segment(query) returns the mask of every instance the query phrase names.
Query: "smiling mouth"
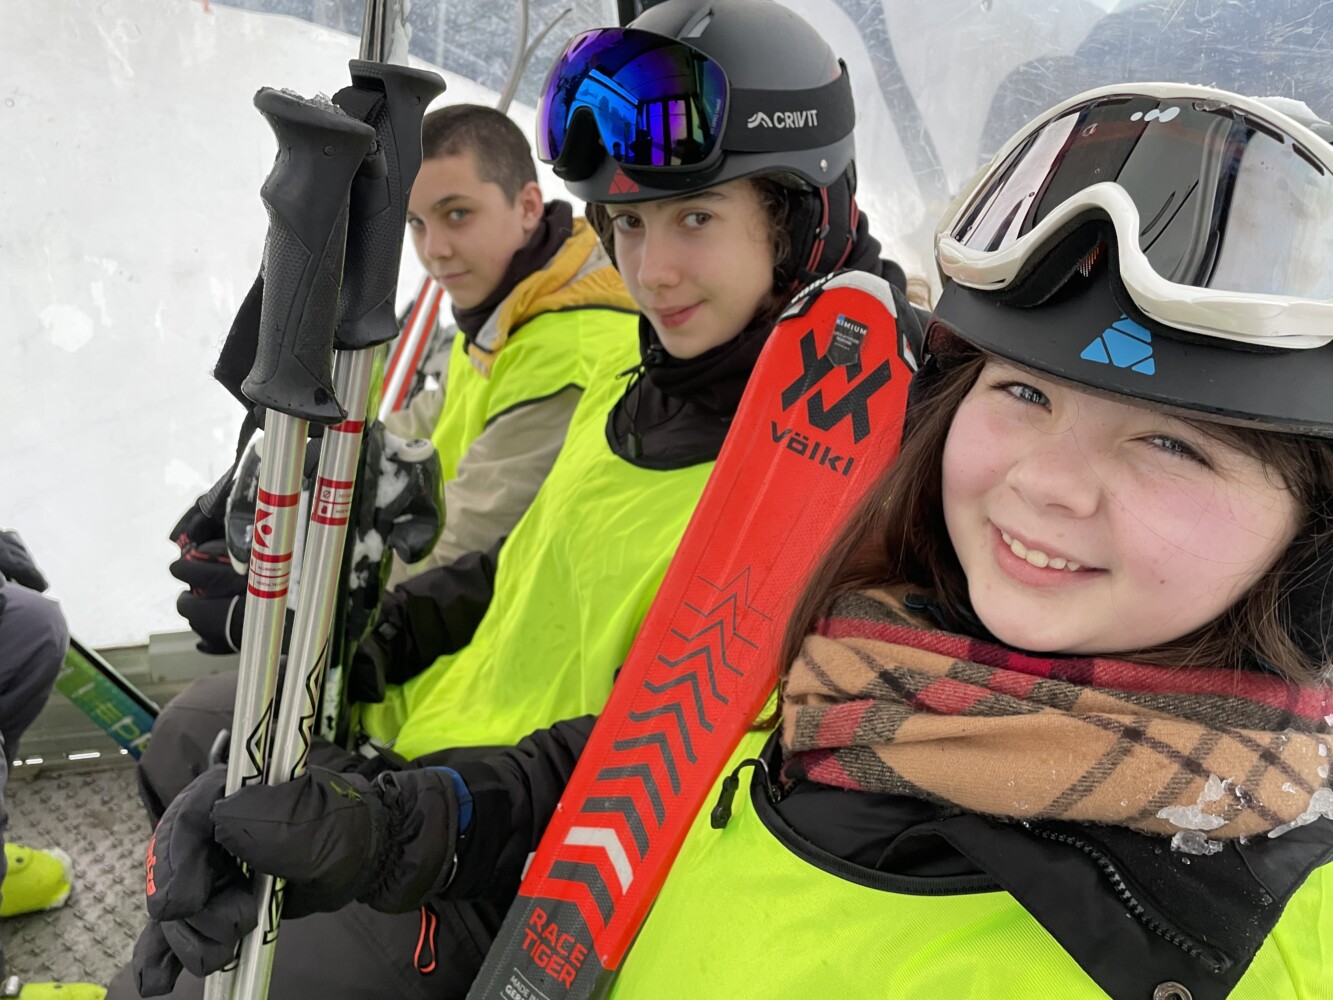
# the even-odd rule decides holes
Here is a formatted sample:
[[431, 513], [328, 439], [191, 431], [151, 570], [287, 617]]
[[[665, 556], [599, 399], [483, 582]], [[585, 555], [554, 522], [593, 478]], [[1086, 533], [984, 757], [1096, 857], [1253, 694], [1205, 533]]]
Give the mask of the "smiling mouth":
[[1001, 529], [997, 529], [1002, 539], [1014, 555], [1035, 567], [1069, 572], [1094, 571], [1094, 567], [1086, 567], [1081, 563], [1059, 556], [1051, 556], [1040, 550], [1031, 548]]
[[692, 316], [700, 304], [665, 311], [661, 310], [657, 311], [659, 321], [668, 328], [673, 328], [682, 324]]

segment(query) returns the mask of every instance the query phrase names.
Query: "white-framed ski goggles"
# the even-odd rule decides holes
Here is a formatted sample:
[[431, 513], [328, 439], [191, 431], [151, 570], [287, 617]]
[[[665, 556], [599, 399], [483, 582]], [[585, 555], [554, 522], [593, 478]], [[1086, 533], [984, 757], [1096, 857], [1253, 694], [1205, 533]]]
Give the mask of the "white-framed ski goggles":
[[1090, 218], [1104, 217], [1115, 229], [1120, 279], [1137, 306], [1149, 317], [1174, 328], [1258, 347], [1309, 349], [1333, 343], [1333, 147], [1303, 124], [1258, 100], [1207, 87], [1153, 83], [1102, 87], [1076, 96], [1045, 112], [1008, 141], [953, 205], [936, 235], [936, 260], [944, 275], [969, 289], [1000, 290], [1020, 282], [1054, 242]]

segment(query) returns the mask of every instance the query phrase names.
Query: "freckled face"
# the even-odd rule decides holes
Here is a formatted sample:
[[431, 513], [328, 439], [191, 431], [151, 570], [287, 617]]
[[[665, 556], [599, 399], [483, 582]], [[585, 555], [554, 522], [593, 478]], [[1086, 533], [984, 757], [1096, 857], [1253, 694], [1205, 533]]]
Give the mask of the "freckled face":
[[1298, 524], [1297, 504], [1275, 474], [1252, 456], [1207, 435], [1188, 423], [1151, 410], [1079, 391], [992, 358], [960, 406], [947, 439], [943, 459], [944, 514], [950, 538], [965, 573], [973, 609], [988, 629], [1006, 644], [1029, 651], [1077, 654], [1125, 653], [1171, 642], [1218, 618], [1269, 569], [1291, 541]]

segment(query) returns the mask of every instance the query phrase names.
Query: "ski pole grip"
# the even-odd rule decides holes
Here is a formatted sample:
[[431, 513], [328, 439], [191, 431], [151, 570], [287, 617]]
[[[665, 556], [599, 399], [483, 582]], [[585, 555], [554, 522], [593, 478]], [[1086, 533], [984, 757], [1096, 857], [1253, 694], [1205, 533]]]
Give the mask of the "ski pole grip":
[[352, 182], [347, 239], [347, 254], [341, 295], [340, 316], [333, 346], [338, 350], [359, 350], [391, 341], [398, 333], [394, 299], [397, 284], [408, 195], [421, 162], [421, 123], [427, 105], [446, 88], [438, 74], [398, 65], [352, 59], [349, 64], [353, 84], [334, 95], [333, 102], [375, 129], [378, 154], [365, 162]]
[[264, 290], [255, 363], [240, 387], [250, 401], [300, 419], [327, 424], [337, 423], [345, 417], [332, 388], [332, 346], [344, 260], [350, 184], [373, 144], [374, 130], [325, 101], [308, 100], [273, 88], [261, 88], [253, 102], [272, 127], [279, 146], [274, 166], [260, 190], [269, 215], [263, 265]]

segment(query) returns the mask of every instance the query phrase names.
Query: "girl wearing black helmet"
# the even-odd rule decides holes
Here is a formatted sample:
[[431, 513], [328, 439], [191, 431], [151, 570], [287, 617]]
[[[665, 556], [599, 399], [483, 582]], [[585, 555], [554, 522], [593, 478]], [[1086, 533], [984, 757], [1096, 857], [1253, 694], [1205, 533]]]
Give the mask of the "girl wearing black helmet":
[[[449, 747], [510, 745], [538, 727], [601, 708], [706, 481], [758, 355], [789, 295], [811, 279], [845, 267], [902, 280], [900, 268], [884, 259], [855, 203], [850, 82], [841, 62], [808, 24], [772, 0], [675, 0], [652, 8], [629, 27], [593, 30], [572, 38], [549, 76], [538, 110], [538, 152], [582, 199], [641, 312], [637, 364], [610, 357], [591, 378], [557, 463], [531, 512], [506, 542], [491, 590], [473, 604], [485, 610], [469, 642], [443, 648], [422, 636], [458, 635], [455, 591], [436, 604], [441, 626], [422, 627], [421, 606], [390, 602], [378, 658], [392, 666], [387, 698], [360, 713], [366, 731], [410, 759]], [[756, 47], [789, 53], [781, 69], [753, 56]], [[438, 574], [403, 588], [418, 594], [441, 578]]]
[[[422, 606], [392, 599], [372, 642], [391, 672], [386, 700], [360, 712], [364, 729], [408, 759], [454, 746], [508, 746], [540, 726], [600, 709], [712, 468], [751, 371], [782, 306], [799, 286], [839, 268], [865, 270], [904, 281], [897, 266], [883, 259], [855, 203], [851, 95], [845, 68], [809, 24], [771, 0], [675, 0], [652, 8], [629, 27], [591, 30], [572, 39], [551, 70], [537, 114], [538, 152], [583, 200], [641, 313], [638, 358], [609, 357], [590, 380], [559, 458], [529, 515], [506, 541], [496, 575], [473, 605], [485, 611], [468, 643], [441, 648], [434, 635], [458, 635], [456, 587], [439, 587], [440, 573], [407, 585], [404, 592], [448, 594], [435, 603], [441, 626], [422, 626]], [[753, 55], [756, 45], [789, 54], [781, 70]]]
[[[614, 449], [629, 460], [657, 469], [686, 457], [715, 456], [748, 374], [780, 309], [798, 287], [841, 268], [872, 271], [904, 289], [905, 277], [897, 264], [879, 257], [880, 249], [855, 201], [854, 111], [847, 69], [805, 21], [771, 0], [674, 0], [651, 8], [625, 29], [598, 29], [573, 38], [553, 68], [537, 113], [537, 152], [581, 199], [642, 311], [640, 376], [625, 394], [606, 431]], [[708, 226], [744, 229], [749, 237], [700, 234]]]
[[[844, 66], [808, 24], [771, 0], [670, 0], [628, 26], [576, 36], [552, 70], [539, 110], [538, 152], [590, 207], [590, 214], [642, 311], [637, 357], [609, 357], [589, 379], [562, 450], [535, 503], [506, 541], [500, 561], [475, 560], [423, 575], [396, 590], [362, 653], [388, 667], [383, 701], [359, 706], [360, 725], [403, 757], [418, 760], [443, 748], [511, 746], [535, 730], [600, 710], [711, 470], [750, 374], [781, 307], [807, 281], [842, 267], [870, 271], [903, 283], [901, 270], [881, 257], [854, 200], [851, 91]], [[276, 955], [274, 988], [332, 996], [462, 996], [513, 895], [518, 871], [495, 859], [506, 874], [480, 900], [438, 903], [438, 917], [387, 916], [360, 905], [292, 925]], [[406, 874], [440, 870], [448, 838], [411, 837], [421, 861], [368, 862], [339, 835], [329, 842], [332, 854], [354, 859], [348, 868], [385, 885], [307, 898], [288, 889], [286, 912], [332, 911], [358, 898], [383, 911], [414, 911], [430, 885]], [[171, 985], [182, 959], [195, 974], [228, 958], [228, 934], [182, 935], [174, 903], [147, 929], [137, 959], [144, 995]], [[547, 773], [523, 776], [524, 792], [554, 802], [591, 726], [591, 716], [542, 734], [531, 758]], [[433, 810], [475, 792], [478, 801], [495, 801], [509, 790], [467, 790], [455, 771], [412, 769], [414, 830], [453, 822]], [[348, 798], [300, 793], [270, 814], [338, 824]], [[206, 776], [177, 798], [160, 829], [181, 828], [179, 817], [208, 811], [218, 794]], [[302, 833], [297, 844], [280, 839], [307, 862], [315, 839]], [[155, 886], [173, 865], [158, 846]], [[173, 995], [197, 993], [199, 982], [183, 976]], [[755, 52], [784, 52], [780, 67]], [[897, 311], [910, 324], [914, 315], [902, 300]]]

